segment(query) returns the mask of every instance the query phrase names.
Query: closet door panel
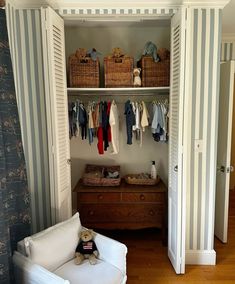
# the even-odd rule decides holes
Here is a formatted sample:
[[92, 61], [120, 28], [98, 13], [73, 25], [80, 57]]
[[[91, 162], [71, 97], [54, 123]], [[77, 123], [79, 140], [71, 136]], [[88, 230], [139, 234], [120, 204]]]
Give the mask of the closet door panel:
[[70, 157], [69, 139], [68, 120], [68, 110], [66, 78], [65, 50], [64, 35], [64, 20], [50, 8], [42, 8], [42, 29], [44, 33], [43, 41], [44, 61], [44, 68], [47, 104], [47, 121], [49, 128], [48, 139], [49, 143], [50, 161], [51, 196], [51, 207], [53, 218], [53, 222], [56, 223], [65, 220], [71, 216], [71, 180]]
[[169, 174], [168, 197], [168, 255], [177, 274], [184, 273], [185, 241], [185, 233], [184, 235], [185, 225], [183, 211], [184, 205], [182, 201], [183, 197], [182, 180], [183, 171], [182, 166], [182, 162], [183, 120], [183, 109], [184, 87], [184, 68], [185, 46], [185, 9], [182, 9], [173, 16], [171, 26], [171, 77], [170, 100], [170, 128], [169, 151]]

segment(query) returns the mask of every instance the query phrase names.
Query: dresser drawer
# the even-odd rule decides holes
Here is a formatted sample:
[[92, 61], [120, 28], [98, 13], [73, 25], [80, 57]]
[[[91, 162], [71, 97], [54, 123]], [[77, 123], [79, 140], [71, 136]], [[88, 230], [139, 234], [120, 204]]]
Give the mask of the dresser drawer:
[[86, 193], [82, 192], [77, 194], [78, 202], [79, 203], [105, 203], [120, 202], [121, 198], [121, 197], [120, 193], [116, 192], [110, 192], [101, 193], [103, 192], [91, 193]]
[[130, 206], [126, 204], [109, 204], [105, 205], [101, 204], [79, 204], [78, 207], [81, 219], [84, 224], [95, 223], [133, 223], [137, 223], [142, 224], [140, 223], [146, 222], [154, 224], [161, 224], [162, 220], [163, 212], [163, 208], [160, 204], [156, 206], [156, 204], [150, 204], [146, 205], [138, 204], [134, 204]]
[[147, 193], [133, 193], [127, 192], [129, 193], [122, 193], [122, 201], [125, 202], [157, 202], [162, 203], [164, 200], [164, 193], [151, 193], [153, 192]]

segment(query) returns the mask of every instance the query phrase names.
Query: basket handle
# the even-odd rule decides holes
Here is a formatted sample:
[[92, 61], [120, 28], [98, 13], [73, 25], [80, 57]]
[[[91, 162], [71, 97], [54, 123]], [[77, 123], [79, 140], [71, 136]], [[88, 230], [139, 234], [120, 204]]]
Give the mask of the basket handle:
[[123, 63], [123, 59], [121, 58], [115, 58], [115, 61], [113, 62], [118, 63]]
[[78, 61], [81, 63], [87, 64], [88, 63], [88, 59], [84, 58], [83, 58]]

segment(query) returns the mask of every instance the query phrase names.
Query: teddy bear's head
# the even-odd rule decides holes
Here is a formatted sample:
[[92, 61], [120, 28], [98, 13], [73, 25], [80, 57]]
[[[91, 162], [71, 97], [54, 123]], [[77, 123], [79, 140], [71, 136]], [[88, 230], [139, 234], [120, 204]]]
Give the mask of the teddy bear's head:
[[112, 53], [113, 57], [118, 58], [123, 56], [124, 54], [121, 49], [122, 48], [115, 47], [117, 48], [113, 48], [112, 50]]
[[139, 76], [140, 74], [141, 68], [134, 68], [133, 71], [133, 75], [135, 76]]
[[88, 231], [88, 229], [86, 230], [81, 231], [80, 236], [81, 240], [85, 242], [87, 242], [93, 239], [94, 233], [93, 231], [89, 229]]

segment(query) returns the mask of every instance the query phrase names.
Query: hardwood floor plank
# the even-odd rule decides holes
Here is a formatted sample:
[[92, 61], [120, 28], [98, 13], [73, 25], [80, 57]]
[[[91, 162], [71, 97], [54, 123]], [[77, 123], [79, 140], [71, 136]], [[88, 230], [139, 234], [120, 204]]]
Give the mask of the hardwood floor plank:
[[127, 264], [128, 284], [181, 284], [179, 283], [196, 284], [204, 283], [213, 284], [235, 284], [235, 237], [235, 216], [229, 216], [229, 233], [228, 244], [222, 244], [219, 240], [215, 238], [215, 248], [217, 255], [217, 266], [202, 266], [186, 265], [186, 275], [176, 275], [167, 256], [167, 247], [162, 246], [160, 229], [148, 229], [133, 231], [102, 231], [100, 232], [126, 244], [128, 248]]

